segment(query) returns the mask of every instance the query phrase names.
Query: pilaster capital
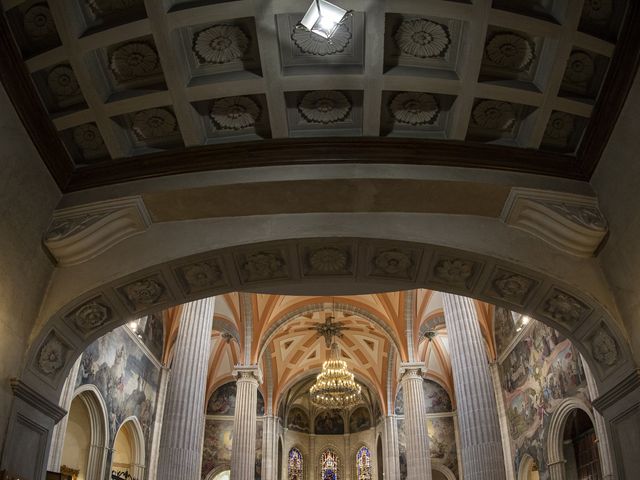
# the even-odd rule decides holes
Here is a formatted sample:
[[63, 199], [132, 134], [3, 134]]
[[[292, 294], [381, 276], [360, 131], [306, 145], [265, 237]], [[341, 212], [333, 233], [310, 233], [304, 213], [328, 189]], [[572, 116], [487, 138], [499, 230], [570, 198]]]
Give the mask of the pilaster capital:
[[422, 376], [427, 370], [425, 362], [404, 362], [400, 364], [399, 370], [400, 382], [407, 380], [414, 379], [418, 379], [422, 380]]
[[262, 372], [259, 365], [236, 365], [233, 372], [233, 375], [236, 379], [236, 381], [245, 381], [256, 382], [257, 385], [261, 384], [263, 380]]

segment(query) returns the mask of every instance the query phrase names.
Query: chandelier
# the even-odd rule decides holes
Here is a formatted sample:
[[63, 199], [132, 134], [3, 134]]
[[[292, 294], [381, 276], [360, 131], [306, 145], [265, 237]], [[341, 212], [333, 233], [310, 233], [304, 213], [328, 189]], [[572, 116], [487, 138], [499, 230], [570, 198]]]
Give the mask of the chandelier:
[[324, 323], [317, 324], [311, 328], [317, 330], [320, 335], [324, 336], [331, 349], [330, 359], [323, 363], [322, 370], [317, 376], [315, 382], [311, 387], [309, 391], [311, 402], [318, 407], [332, 409], [344, 409], [358, 404], [361, 399], [361, 386], [355, 382], [353, 373], [348, 370], [347, 363], [339, 358], [340, 350], [338, 344], [332, 341], [333, 336], [342, 336], [341, 330], [346, 328], [339, 323], [332, 323], [333, 317], [328, 317]]

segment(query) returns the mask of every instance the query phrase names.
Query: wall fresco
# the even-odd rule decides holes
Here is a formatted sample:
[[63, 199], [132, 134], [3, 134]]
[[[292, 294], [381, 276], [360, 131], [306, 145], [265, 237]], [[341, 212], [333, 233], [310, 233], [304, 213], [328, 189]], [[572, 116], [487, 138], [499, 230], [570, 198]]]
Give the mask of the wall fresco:
[[303, 433], [310, 433], [310, 429], [309, 420], [307, 413], [301, 408], [297, 407], [292, 407], [289, 412], [287, 419], [288, 423], [287, 428], [296, 431]]
[[128, 325], [133, 332], [145, 345], [158, 361], [162, 361], [164, 342], [164, 326], [162, 318], [162, 313], [158, 313], [143, 317], [132, 322]]
[[441, 417], [437, 418], [431, 418], [427, 420], [427, 428], [429, 439], [429, 443], [430, 455], [432, 459], [437, 459], [451, 470], [457, 477], [458, 471], [457, 452], [455, 438], [455, 430], [453, 417]]
[[349, 420], [349, 432], [354, 433], [362, 431], [371, 428], [371, 417], [367, 408], [363, 407], [357, 407], [351, 414]]
[[314, 430], [315, 434], [341, 435], [344, 434], [344, 420], [338, 412], [330, 410], [325, 410], [327, 411], [320, 412], [315, 419], [314, 426]]
[[233, 418], [228, 419], [207, 419], [205, 425], [203, 448], [203, 454], [202, 475], [203, 479], [209, 472], [215, 468], [220, 470], [229, 469], [231, 464], [231, 454], [233, 430]]
[[[226, 415], [233, 416], [235, 413], [235, 407], [237, 387], [235, 381], [224, 384], [217, 388], [211, 396], [207, 405], [207, 415]], [[257, 416], [264, 416], [264, 399], [260, 391], [258, 389], [257, 396]]]

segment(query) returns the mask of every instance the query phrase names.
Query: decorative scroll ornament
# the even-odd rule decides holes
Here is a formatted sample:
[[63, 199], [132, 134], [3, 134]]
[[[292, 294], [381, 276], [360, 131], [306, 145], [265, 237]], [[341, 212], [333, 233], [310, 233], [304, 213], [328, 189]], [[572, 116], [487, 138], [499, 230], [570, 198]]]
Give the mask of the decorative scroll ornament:
[[567, 139], [572, 133], [574, 131], [575, 125], [574, 117], [572, 115], [562, 112], [554, 111], [551, 115], [543, 136], [555, 139]]
[[444, 56], [451, 42], [448, 28], [444, 25], [425, 19], [404, 20], [396, 32], [394, 36], [397, 45], [404, 54], [420, 58], [431, 58]]
[[348, 98], [342, 93], [338, 91], [313, 91], [305, 94], [298, 105], [298, 109], [303, 118], [310, 123], [330, 124], [339, 122], [345, 120], [350, 113], [352, 105]]
[[39, 370], [46, 375], [50, 376], [56, 373], [64, 366], [66, 359], [66, 355], [67, 349], [56, 335], [52, 333], [40, 350], [37, 360], [37, 365]]
[[143, 0], [87, 0], [88, 5], [95, 15], [103, 15], [112, 12], [124, 10], [129, 8], [143, 4]]
[[109, 212], [99, 212], [97, 213], [89, 213], [54, 219], [51, 225], [45, 235], [45, 241], [49, 242], [53, 241], [62, 240], [80, 232], [91, 226], [109, 214]]
[[597, 22], [605, 22], [610, 19], [613, 12], [613, 4], [612, 0], [586, 0], [583, 7], [582, 18]]
[[352, 35], [347, 26], [342, 24], [330, 38], [325, 38], [310, 31], [304, 28], [294, 28], [291, 38], [297, 47], [304, 53], [312, 55], [324, 56], [342, 52], [346, 49], [351, 39]]
[[161, 108], [155, 108], [139, 112], [135, 115], [132, 126], [133, 131], [139, 139], [143, 140], [147, 139], [160, 138], [176, 133], [177, 129], [177, 122], [175, 116], [170, 112]]
[[35, 4], [25, 12], [23, 22], [26, 34], [33, 39], [37, 39], [55, 34], [56, 34], [56, 29], [49, 7], [43, 3]]
[[47, 77], [47, 82], [52, 92], [59, 97], [68, 97], [73, 96], [79, 93], [80, 88], [75, 76], [71, 67], [67, 65], [59, 65], [50, 70]]
[[615, 341], [602, 326], [593, 336], [591, 340], [591, 348], [594, 359], [601, 364], [608, 366], [612, 366], [617, 362], [618, 354], [618, 349]]
[[343, 272], [346, 269], [348, 261], [348, 253], [337, 248], [331, 247], [324, 247], [312, 252], [309, 256], [309, 263], [313, 270], [318, 272], [327, 274]]
[[573, 84], [582, 84], [587, 83], [592, 79], [595, 72], [595, 65], [592, 56], [583, 51], [574, 51], [570, 56], [567, 63], [567, 67], [565, 71], [563, 81]]
[[83, 150], [101, 150], [104, 146], [104, 142], [97, 126], [94, 124], [89, 123], [78, 126], [73, 129], [73, 139], [76, 145]]
[[436, 265], [434, 273], [438, 279], [446, 283], [457, 285], [464, 285], [473, 274], [473, 262], [460, 259], [443, 259]]
[[507, 102], [492, 100], [484, 100], [477, 103], [472, 112], [472, 119], [478, 126], [493, 130], [508, 131], [514, 126], [516, 119], [516, 113], [512, 104]]
[[420, 125], [433, 124], [438, 116], [439, 110], [439, 106], [436, 98], [432, 95], [424, 93], [412, 92], [404, 92], [396, 95], [391, 102], [390, 107], [391, 112], [395, 120], [401, 123], [416, 126]]
[[111, 54], [110, 63], [110, 67], [115, 76], [121, 80], [129, 80], [146, 76], [155, 72], [159, 66], [159, 59], [156, 50], [148, 44], [143, 42], [131, 42], [118, 48]]
[[225, 64], [241, 58], [247, 50], [249, 46], [249, 39], [245, 34], [240, 27], [233, 25], [216, 25], [201, 31], [195, 34], [193, 42], [193, 51], [199, 61], [202, 63]]
[[535, 47], [532, 41], [520, 35], [513, 33], [497, 33], [490, 38], [485, 47], [485, 54], [489, 61], [498, 66], [518, 71], [524, 71], [531, 65], [535, 57]]
[[260, 115], [260, 108], [256, 102], [250, 98], [245, 96], [235, 96], [215, 100], [210, 111], [210, 115], [216, 127], [220, 129], [239, 130], [253, 126]]
[[107, 307], [95, 301], [93, 301], [81, 306], [78, 310], [73, 313], [73, 317], [76, 325], [79, 329], [86, 333], [90, 332], [104, 325], [110, 318], [110, 311]]
[[604, 232], [607, 230], [607, 222], [599, 209], [593, 206], [583, 205], [573, 205], [568, 203], [558, 202], [543, 202], [544, 205], [569, 220], [579, 225], [595, 231]]

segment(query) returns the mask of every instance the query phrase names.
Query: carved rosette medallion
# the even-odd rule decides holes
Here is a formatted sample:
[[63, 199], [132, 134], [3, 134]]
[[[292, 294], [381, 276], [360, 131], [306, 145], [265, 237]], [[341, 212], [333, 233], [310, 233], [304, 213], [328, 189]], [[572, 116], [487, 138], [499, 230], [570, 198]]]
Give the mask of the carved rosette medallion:
[[108, 307], [96, 301], [92, 301], [83, 305], [71, 314], [70, 318], [78, 329], [85, 334], [89, 333], [105, 325], [111, 318], [111, 311]]
[[273, 252], [256, 252], [247, 255], [241, 267], [245, 281], [263, 281], [273, 279], [282, 278], [287, 276], [286, 267], [286, 262], [282, 256]]
[[613, 11], [613, 0], [585, 0], [581, 18], [591, 22], [602, 23], [606, 23], [611, 18]]
[[351, 103], [347, 97], [342, 93], [338, 91], [313, 91], [305, 94], [300, 101], [298, 106], [298, 110], [301, 115], [308, 123], [327, 124], [337, 123], [345, 120], [348, 116], [352, 107]]
[[454, 285], [466, 287], [468, 281], [472, 278], [474, 271], [474, 263], [471, 261], [454, 258], [446, 258], [437, 262], [434, 269], [434, 274], [435, 278], [444, 283]]
[[373, 259], [376, 274], [380, 275], [405, 278], [411, 278], [411, 271], [414, 266], [414, 261], [410, 252], [393, 249], [380, 251], [376, 254]]
[[414, 92], [403, 92], [394, 96], [390, 104], [390, 110], [394, 119], [400, 123], [416, 126], [431, 124], [435, 123], [439, 112], [439, 106], [436, 98], [432, 95], [424, 93]]
[[475, 105], [472, 111], [472, 121], [477, 125], [483, 128], [505, 132], [511, 130], [515, 124], [516, 120], [516, 113], [513, 104], [508, 102], [492, 100], [482, 100]]
[[581, 85], [589, 83], [593, 77], [595, 72], [595, 63], [593, 58], [589, 53], [582, 51], [574, 51], [571, 54], [567, 62], [567, 67], [564, 74], [563, 81], [567, 83]]
[[584, 319], [589, 312], [589, 308], [584, 304], [575, 298], [565, 293], [555, 290], [547, 299], [544, 303], [542, 309], [542, 313], [546, 316], [570, 328], [577, 326], [577, 323]]
[[144, 42], [130, 42], [116, 49], [111, 53], [110, 60], [110, 69], [118, 80], [122, 81], [126, 81], [147, 76], [156, 73], [159, 68], [159, 58], [155, 48]]
[[447, 26], [436, 22], [425, 19], [404, 20], [396, 32], [394, 38], [399, 49], [406, 55], [421, 58], [430, 58], [443, 57], [447, 51], [451, 43], [450, 35]]
[[46, 3], [38, 3], [29, 8], [24, 14], [23, 21], [25, 32], [29, 37], [35, 40], [38, 40], [44, 37], [56, 34], [56, 28], [49, 8]]
[[194, 35], [193, 42], [193, 52], [200, 63], [221, 64], [226, 64], [241, 59], [249, 47], [249, 39], [240, 27], [233, 25], [215, 25], [199, 32]]
[[67, 65], [58, 65], [50, 70], [47, 76], [47, 82], [50, 89], [53, 94], [58, 97], [69, 97], [77, 95], [79, 93], [80, 89], [79, 85], [71, 67]]
[[75, 127], [72, 132], [74, 142], [80, 149], [92, 151], [100, 150], [104, 148], [104, 142], [98, 128], [95, 124], [89, 123]]
[[138, 139], [143, 140], [156, 139], [160, 139], [166, 136], [172, 135], [177, 132], [177, 121], [172, 112], [162, 108], [153, 108], [136, 113], [133, 119], [132, 125], [132, 129]]
[[245, 96], [235, 96], [218, 99], [214, 101], [211, 107], [210, 116], [216, 128], [231, 130], [240, 130], [254, 126], [260, 115], [260, 108], [256, 102], [249, 97]]
[[55, 333], [51, 333], [47, 338], [37, 354], [36, 363], [37, 369], [46, 376], [52, 377], [63, 368], [66, 362], [67, 354], [69, 349]]
[[575, 129], [575, 121], [572, 115], [562, 112], [554, 111], [551, 115], [543, 136], [558, 140], [569, 138]]
[[522, 304], [536, 282], [533, 280], [524, 276], [512, 273], [503, 273], [495, 278], [492, 282], [493, 288], [500, 298], [518, 304]]
[[302, 53], [319, 56], [325, 56], [343, 52], [347, 47], [351, 39], [352, 35], [347, 26], [343, 24], [336, 31], [330, 40], [309, 31], [303, 28], [294, 28], [291, 37], [292, 40]]
[[597, 362], [604, 366], [612, 366], [617, 362], [618, 356], [618, 345], [605, 328], [602, 325], [593, 335], [590, 341], [591, 351], [594, 358]]
[[223, 273], [218, 263], [213, 261], [209, 262], [200, 262], [182, 267], [179, 271], [185, 285], [189, 293], [205, 290], [220, 285], [224, 283], [223, 277]]
[[485, 55], [487, 60], [491, 63], [499, 67], [517, 71], [525, 71], [530, 67], [535, 57], [535, 44], [529, 39], [517, 33], [497, 33], [490, 37], [485, 46]]
[[130, 284], [123, 287], [121, 290], [129, 302], [136, 310], [153, 305], [159, 302], [165, 293], [165, 287], [158, 282], [152, 279], [143, 279]]
[[349, 260], [349, 255], [347, 251], [334, 247], [322, 247], [309, 253], [308, 258], [308, 263], [313, 272], [323, 274], [334, 274], [345, 273], [348, 268]]

